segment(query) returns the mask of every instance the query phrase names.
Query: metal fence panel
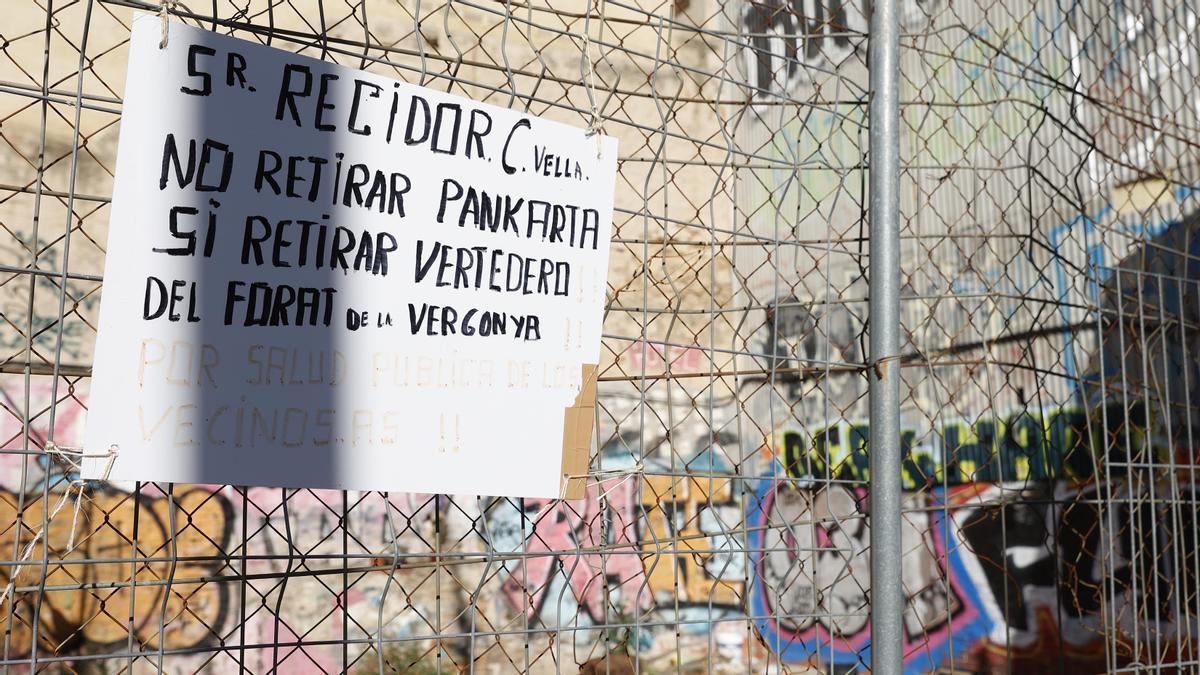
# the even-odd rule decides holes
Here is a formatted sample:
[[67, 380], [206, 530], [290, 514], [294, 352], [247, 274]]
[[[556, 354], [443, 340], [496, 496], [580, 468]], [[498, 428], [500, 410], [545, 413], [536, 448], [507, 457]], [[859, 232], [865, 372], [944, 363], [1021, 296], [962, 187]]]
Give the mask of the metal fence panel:
[[[870, 667], [870, 589], [877, 582], [902, 591], [899, 641], [904, 672], [1063, 672], [1197, 670], [1200, 604], [1195, 447], [1200, 309], [1196, 203], [1200, 57], [1196, 7], [1187, 2], [900, 0], [900, 357], [882, 364], [870, 355], [868, 0], [485, 1], [473, 0], [8, 0], [0, 26], [0, 592], [5, 672], [852, 672]], [[595, 439], [585, 499], [565, 501], [218, 486], [79, 482], [74, 464], [87, 409], [129, 29], [135, 11], [166, 12], [172, 19], [616, 135], [621, 148]], [[872, 579], [868, 384], [880, 365], [899, 371], [900, 578]], [[498, 453], [522, 439], [496, 438]]]

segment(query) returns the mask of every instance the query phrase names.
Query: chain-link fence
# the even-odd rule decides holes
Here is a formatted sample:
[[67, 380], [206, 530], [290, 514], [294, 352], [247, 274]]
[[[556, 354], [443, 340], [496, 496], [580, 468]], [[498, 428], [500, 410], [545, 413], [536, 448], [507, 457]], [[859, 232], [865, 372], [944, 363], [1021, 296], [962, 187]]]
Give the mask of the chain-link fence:
[[[870, 667], [871, 528], [868, 379], [881, 364], [868, 356], [868, 0], [587, 0], [188, 0], [7, 0], [0, 23], [0, 566], [4, 672], [852, 672]], [[165, 12], [174, 20], [608, 133], [621, 142], [595, 438], [585, 499], [571, 501], [80, 481], [74, 461], [85, 421], [130, 26], [136, 11]], [[902, 588], [903, 669], [911, 672], [1096, 672], [1200, 669], [1200, 566], [1193, 426], [1198, 417], [1200, 302], [1200, 233], [1195, 216], [1200, 109], [1198, 11], [1190, 2], [903, 0], [900, 19], [901, 297], [901, 575], [873, 581]], [[498, 453], [523, 439], [496, 438]]]

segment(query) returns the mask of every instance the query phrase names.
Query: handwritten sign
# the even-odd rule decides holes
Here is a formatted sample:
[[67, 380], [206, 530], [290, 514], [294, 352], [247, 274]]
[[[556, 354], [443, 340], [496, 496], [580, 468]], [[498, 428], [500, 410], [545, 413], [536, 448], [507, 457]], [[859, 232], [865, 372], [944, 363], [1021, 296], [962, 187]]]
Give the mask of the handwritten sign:
[[598, 361], [609, 251], [617, 149], [615, 140], [555, 122], [174, 23], [162, 49], [158, 18], [139, 15], [133, 26], [86, 441], [85, 477], [102, 477], [114, 452], [109, 479], [554, 497], [561, 492], [564, 412], [581, 390], [581, 365]]

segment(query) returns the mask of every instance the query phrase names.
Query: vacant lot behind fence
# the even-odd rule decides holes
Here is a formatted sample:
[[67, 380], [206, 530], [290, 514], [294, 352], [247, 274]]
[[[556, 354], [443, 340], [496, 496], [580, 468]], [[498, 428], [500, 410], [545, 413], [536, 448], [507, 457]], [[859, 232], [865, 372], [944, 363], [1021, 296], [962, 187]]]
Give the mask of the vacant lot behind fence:
[[[178, 21], [610, 134], [620, 139], [615, 220], [594, 442], [586, 499], [558, 501], [195, 485], [79, 483], [72, 461], [85, 425], [131, 18], [161, 5], [137, 0], [10, 0], [0, 24], [0, 580], [3, 591], [3, 668], [13, 672], [457, 672], [620, 672], [627, 658], [642, 672], [781, 672], [865, 668], [869, 661], [870, 526], [867, 389], [867, 8], [863, 0], [592, 2], [221, 0], [164, 3]], [[1200, 567], [1193, 427], [1199, 424], [1200, 247], [1195, 213], [1200, 105], [1197, 10], [1187, 2], [909, 0], [901, 5], [902, 317], [903, 578], [903, 627], [908, 671], [1102, 672], [1195, 667], [1200, 654]], [[522, 438], [495, 438], [497, 453], [513, 452]]]

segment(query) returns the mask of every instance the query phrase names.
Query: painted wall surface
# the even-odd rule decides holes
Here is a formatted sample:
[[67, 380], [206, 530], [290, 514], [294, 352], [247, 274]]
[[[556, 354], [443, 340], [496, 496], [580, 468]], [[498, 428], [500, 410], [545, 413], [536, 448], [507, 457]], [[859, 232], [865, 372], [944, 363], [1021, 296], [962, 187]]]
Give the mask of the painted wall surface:
[[[561, 502], [422, 495], [176, 486], [172, 509], [164, 486], [91, 486], [75, 521], [56, 519], [44, 544], [66, 562], [88, 554], [151, 558], [133, 569], [108, 563], [27, 568], [13, 585], [123, 583], [113, 588], [48, 592], [38, 627], [43, 651], [83, 658], [163, 645], [173, 671], [336, 672], [374, 636], [428, 639], [438, 632], [448, 659], [471, 654], [471, 630], [493, 632], [476, 672], [569, 672], [623, 640], [657, 673], [684, 670], [678, 659], [737, 672], [864, 665], [869, 658], [866, 439], [864, 241], [865, 52], [860, 40], [833, 29], [865, 25], [864, 3], [750, 3], [724, 12], [727, 28], [754, 35], [728, 57], [752, 103], [741, 112], [637, 96], [604, 109], [629, 156], [622, 166], [606, 335], [604, 346], [594, 476], [585, 499]], [[1151, 494], [1188, 502], [1194, 478], [1111, 473], [1116, 446], [1093, 443], [1098, 419], [1127, 408], [1090, 387], [1106, 358], [1093, 330], [1053, 331], [1092, 319], [1086, 305], [1120, 284], [1113, 269], [1197, 208], [1176, 138], [1150, 139], [1097, 102], [1133, 91], [1193, 116], [1191, 98], [1145, 95], [1147, 83], [1186, 92], [1197, 60], [1173, 57], [1195, 14], [1148, 5], [1132, 47], [1122, 47], [1130, 9], [1038, 2], [1011, 12], [988, 11], [988, 3], [913, 0], [904, 3], [906, 99], [904, 130], [905, 349], [954, 356], [928, 368], [904, 368], [904, 560], [906, 669], [923, 673], [949, 663], [986, 672], [1102, 672], [1110, 666], [1105, 625], [1123, 629], [1116, 661], [1151, 660], [1151, 636], [1175, 659], [1196, 622], [1196, 547], [1191, 509], [1156, 506], [1098, 512], [1095, 501]], [[64, 224], [75, 224], [71, 268], [85, 275], [103, 273], [104, 201], [43, 199], [41, 239], [32, 240], [32, 196], [22, 192], [0, 203], [0, 220], [19, 236], [0, 237], [0, 252], [59, 271]], [[53, 407], [48, 377], [0, 375], [0, 449], [23, 452], [53, 438], [77, 446], [88, 401], [86, 378], [63, 378]], [[0, 452], [0, 540], [19, 558], [49, 509], [64, 495], [63, 467], [43, 457]], [[501, 26], [486, 12], [461, 6], [424, 15], [427, 49], [461, 65], [456, 76], [509, 86], [499, 70], [476, 65], [500, 52]], [[680, 99], [728, 93], [681, 70], [611, 53], [595, 67], [623, 88], [648, 78]], [[78, 185], [89, 196], [110, 193], [114, 118], [87, 112]], [[90, 361], [98, 282], [70, 279], [61, 360], [85, 365]], [[34, 281], [34, 361], [53, 363], [60, 290], [51, 276]], [[0, 285], [0, 349], [9, 362], [22, 356], [29, 285]], [[505, 53], [579, 80], [578, 49], [541, 32]], [[1127, 454], [1174, 452], [1182, 467], [1195, 461], [1159, 417], [1120, 428]], [[88, 90], [120, 80], [123, 25], [104, 14], [91, 34], [99, 51]], [[72, 129], [62, 118], [49, 123], [47, 186], [65, 191]], [[407, 8], [370, 5], [379, 39], [416, 50]], [[36, 156], [37, 115], [5, 108], [4, 137], [25, 156]], [[670, 45], [679, 64], [713, 72], [727, 61], [698, 38]], [[21, 591], [10, 639], [11, 656], [29, 652], [36, 594]], [[14, 153], [4, 153], [0, 183], [31, 187], [36, 173]], [[1172, 169], [1171, 180], [1114, 188], [1135, 172], [1130, 166]], [[651, 55], [661, 36], [642, 24], [622, 36], [626, 44]], [[735, 169], [719, 142], [722, 130], [759, 164]], [[312, 4], [295, 2], [275, 20], [301, 31]], [[709, 227], [738, 234], [711, 260]], [[74, 72], [76, 52], [55, 50], [55, 77]], [[65, 10], [61, 31], [79, 34], [82, 15]], [[646, 140], [663, 117], [671, 136], [659, 146]], [[664, 179], [659, 156], [685, 158]], [[694, 0], [686, 18], [720, 12]], [[1082, 100], [1062, 83], [1078, 80], [1092, 98]], [[588, 100], [577, 87], [564, 97], [584, 110]], [[179, 582], [164, 594], [154, 584], [173, 574]], [[607, 626], [620, 621], [639, 625], [622, 636]], [[169, 552], [201, 559], [169, 566]], [[40, 42], [21, 57], [41, 64]], [[45, 16], [31, 3], [29, 31]], [[1174, 337], [1153, 347], [1171, 354]], [[354, 38], [345, 21], [332, 32]], [[1153, 522], [1176, 523], [1151, 535]], [[795, 100], [772, 106], [772, 93]]]
[[[1176, 459], [1190, 468], [1191, 393], [1182, 381], [1198, 373], [1190, 338], [1157, 326], [1150, 338], [1134, 317], [1190, 317], [1195, 273], [1181, 256], [1166, 261], [1164, 251], [1193, 249], [1194, 161], [1180, 136], [1137, 121], [1152, 117], [1194, 120], [1195, 48], [1183, 37], [1197, 21], [1194, 9], [1170, 3], [1027, 3], [1014, 13], [990, 3], [906, 3], [902, 61], [902, 350], [909, 364], [901, 372], [904, 507], [905, 667], [913, 673], [944, 667], [1002, 672], [1097, 672], [1138, 659], [1168, 660], [1192, 653], [1181, 636], [1196, 628], [1196, 609], [1171, 598], [1194, 591], [1193, 554], [1177, 540], [1195, 514], [1167, 502], [1193, 490], [1194, 476], [1138, 468], [1137, 461]], [[870, 641], [866, 612], [870, 584], [866, 364], [867, 295], [865, 54], [853, 42], [817, 33], [810, 41], [761, 37], [746, 60], [747, 81], [760, 105], [737, 128], [738, 147], [764, 164], [741, 171], [735, 218], [764, 243], [741, 247], [733, 279], [746, 311], [738, 368], [758, 375], [748, 407], [751, 433], [740, 436], [746, 451], [761, 449], [760, 481], [745, 491], [753, 561], [749, 610], [765, 643], [786, 662], [867, 667]], [[745, 25], [777, 30], [812, 13], [810, 4], [793, 3], [765, 23], [753, 2]], [[1158, 508], [1098, 510], [1092, 500], [1122, 496], [1132, 502], [1164, 500]], [[1125, 320], [1095, 323], [1097, 307], [1125, 311]], [[834, 3], [850, 27], [863, 20], [853, 7]], [[805, 68], [781, 66], [790, 54], [801, 55]], [[1173, 524], [1151, 534], [1155, 517]], [[803, 618], [774, 620], [781, 609]]]
[[[440, 593], [442, 631], [451, 634], [503, 620], [559, 633], [569, 659], [585, 661], [614, 621], [646, 623], [634, 636], [637, 651], [649, 663], [671, 658], [677, 647], [738, 668], [776, 658], [795, 664], [861, 665], [868, 662], [869, 525], [865, 475], [849, 472], [839, 484], [805, 486], [804, 463], [774, 464], [775, 476], [742, 479], [714, 478], [714, 454], [701, 447], [682, 479], [615, 477], [596, 482], [582, 501], [484, 500], [414, 495], [342, 494], [300, 490], [283, 500], [279, 489], [177, 488], [173, 516], [165, 496], [149, 487], [138, 498], [121, 488], [90, 489], [75, 524], [75, 549], [68, 548], [72, 519], [56, 518], [46, 540], [57, 560], [44, 577], [49, 585], [128, 582], [128, 564], [70, 564], [80, 557], [122, 557], [136, 538], [138, 554], [147, 558], [135, 577], [148, 586], [48, 592], [38, 634], [44, 648], [81, 655], [123, 651], [128, 610], [132, 607], [135, 644], [149, 650], [227, 645], [229, 653], [174, 657], [171, 663], [188, 671], [209, 662], [231, 668], [241, 658], [255, 672], [279, 665], [294, 673], [339, 669], [340, 649], [294, 644], [376, 634], [398, 637], [432, 634]], [[1017, 666], [1037, 672], [1105, 672], [1105, 626], [1115, 615], [1122, 630], [1168, 642], [1196, 627], [1196, 542], [1174, 542], [1165, 527], [1157, 540], [1103, 534], [1096, 499], [1128, 500], [1135, 491], [1168, 494], [1170, 481], [1138, 485], [1130, 475], [1105, 482], [1068, 472], [1042, 479], [1036, 457], [1053, 455], [1054, 421], [1079, 415], [1070, 409], [1011, 421], [977, 421], [1043, 441], [1012, 447], [1002, 456], [1029, 459], [1029, 478], [1015, 481], [908, 484], [903, 536], [907, 671], [926, 672], [953, 659], [957, 667], [1002, 672]], [[23, 519], [15, 519], [20, 486], [4, 484], [0, 503], [28, 542], [40, 523], [41, 474], [51, 480], [49, 509], [62, 494], [61, 471], [51, 467], [48, 473], [30, 472]], [[353, 572], [345, 593], [338, 567], [322, 557], [345, 551], [362, 556], [399, 552], [410, 570]], [[1195, 534], [1195, 511], [1154, 504], [1106, 512], [1117, 522], [1181, 521], [1176, 531]], [[18, 593], [12, 648], [30, 644], [33, 593]], [[436, 550], [447, 559], [488, 552], [493, 563], [455, 566], [438, 578], [429, 564]], [[1156, 624], [1136, 623], [1130, 611], [1104, 604], [1114, 578], [1126, 607], [1155, 607]], [[828, 466], [850, 465], [851, 452], [832, 447], [822, 456], [810, 437], [808, 460], [823, 457]], [[1077, 426], [1062, 438], [1077, 446], [1059, 454], [1090, 453]], [[258, 576], [245, 587], [218, 579], [239, 574]], [[445, 649], [459, 655], [470, 649], [465, 640], [448, 640]], [[940, 431], [943, 441], [965, 431], [959, 422]], [[1193, 476], [1181, 473], [1175, 489], [1188, 494]], [[914, 461], [908, 476], [939, 476]], [[26, 571], [21, 584], [36, 584], [38, 573]], [[58, 433], [69, 439], [73, 423], [66, 419]], [[609, 448], [611, 467], [621, 466], [617, 449]], [[742, 623], [749, 617], [755, 630], [749, 640]], [[164, 616], [170, 631], [159, 637], [157, 627]], [[478, 587], [478, 603], [472, 611], [468, 597]], [[175, 578], [165, 599], [160, 582]], [[167, 563], [168, 552], [182, 558], [174, 568]], [[342, 626], [342, 602], [353, 623]]]

